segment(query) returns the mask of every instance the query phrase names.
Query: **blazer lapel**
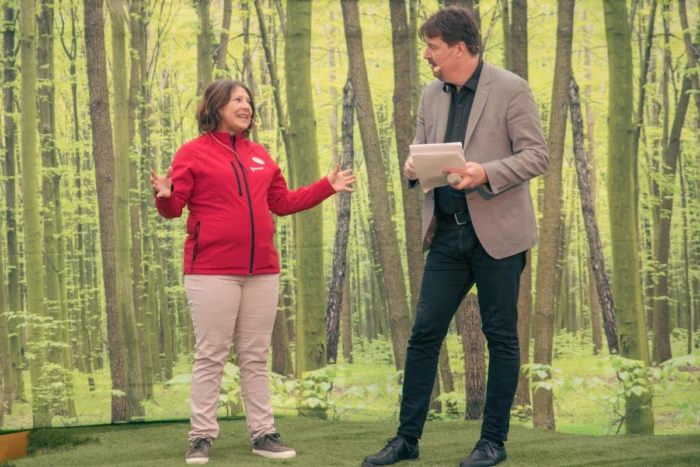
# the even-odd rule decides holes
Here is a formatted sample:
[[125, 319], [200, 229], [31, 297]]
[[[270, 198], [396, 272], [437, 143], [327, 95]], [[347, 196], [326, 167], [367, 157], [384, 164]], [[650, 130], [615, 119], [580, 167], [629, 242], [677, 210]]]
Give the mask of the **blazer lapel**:
[[451, 101], [451, 94], [440, 89], [439, 94], [436, 98], [433, 108], [437, 110], [435, 113], [436, 122], [435, 127], [436, 129], [435, 140], [430, 143], [443, 143], [449, 114], [449, 109]]
[[484, 108], [491, 89], [491, 66], [485, 62], [484, 62], [481, 75], [477, 87], [471, 112], [469, 118], [463, 148], [466, 149]]

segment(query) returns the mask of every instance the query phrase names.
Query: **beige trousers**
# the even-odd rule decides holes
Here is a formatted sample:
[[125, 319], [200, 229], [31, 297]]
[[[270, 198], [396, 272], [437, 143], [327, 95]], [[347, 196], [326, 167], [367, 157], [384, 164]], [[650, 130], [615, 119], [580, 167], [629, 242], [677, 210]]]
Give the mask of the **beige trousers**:
[[196, 353], [191, 385], [190, 406], [191, 429], [188, 440], [204, 437], [217, 438], [219, 431], [216, 414], [223, 371], [233, 339], [237, 353], [241, 380], [241, 391], [245, 407], [247, 424], [251, 443], [263, 435], [275, 432], [273, 412], [271, 407], [267, 363], [272, 331], [277, 310], [279, 274], [249, 276], [219, 275], [185, 275], [185, 289], [191, 311], [196, 341]]

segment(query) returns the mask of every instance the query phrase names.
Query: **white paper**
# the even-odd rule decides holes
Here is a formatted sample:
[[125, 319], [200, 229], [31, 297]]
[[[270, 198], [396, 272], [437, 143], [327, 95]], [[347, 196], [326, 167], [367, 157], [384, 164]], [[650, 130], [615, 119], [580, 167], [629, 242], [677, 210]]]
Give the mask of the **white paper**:
[[437, 187], [449, 185], [447, 178], [448, 174], [443, 171], [447, 168], [455, 168], [464, 169], [466, 165], [461, 143], [457, 142], [452, 143], [410, 145], [410, 154], [421, 186], [424, 192], [426, 192]]

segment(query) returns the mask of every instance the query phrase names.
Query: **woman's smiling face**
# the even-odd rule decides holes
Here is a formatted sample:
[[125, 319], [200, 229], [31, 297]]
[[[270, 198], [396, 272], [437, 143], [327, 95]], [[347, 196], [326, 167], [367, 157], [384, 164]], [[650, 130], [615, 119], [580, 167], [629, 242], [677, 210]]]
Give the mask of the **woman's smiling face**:
[[251, 125], [253, 109], [251, 99], [247, 91], [243, 87], [239, 86], [233, 90], [229, 101], [219, 112], [221, 118], [218, 131], [227, 132], [231, 134], [240, 134], [249, 129]]

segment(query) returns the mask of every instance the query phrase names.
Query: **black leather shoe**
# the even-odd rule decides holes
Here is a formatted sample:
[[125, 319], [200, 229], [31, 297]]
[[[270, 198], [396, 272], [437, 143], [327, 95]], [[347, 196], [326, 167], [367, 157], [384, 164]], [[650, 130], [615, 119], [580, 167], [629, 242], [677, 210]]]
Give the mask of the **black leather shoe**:
[[460, 461], [460, 467], [486, 467], [496, 465], [507, 459], [505, 447], [501, 446], [494, 442], [486, 439], [482, 439], [476, 443], [476, 445], [470, 456]]
[[366, 457], [361, 465], [363, 467], [386, 466], [407, 460], [417, 460], [419, 456], [419, 450], [417, 442], [414, 446], [409, 445], [402, 436], [397, 436], [388, 440], [386, 446], [377, 454]]

